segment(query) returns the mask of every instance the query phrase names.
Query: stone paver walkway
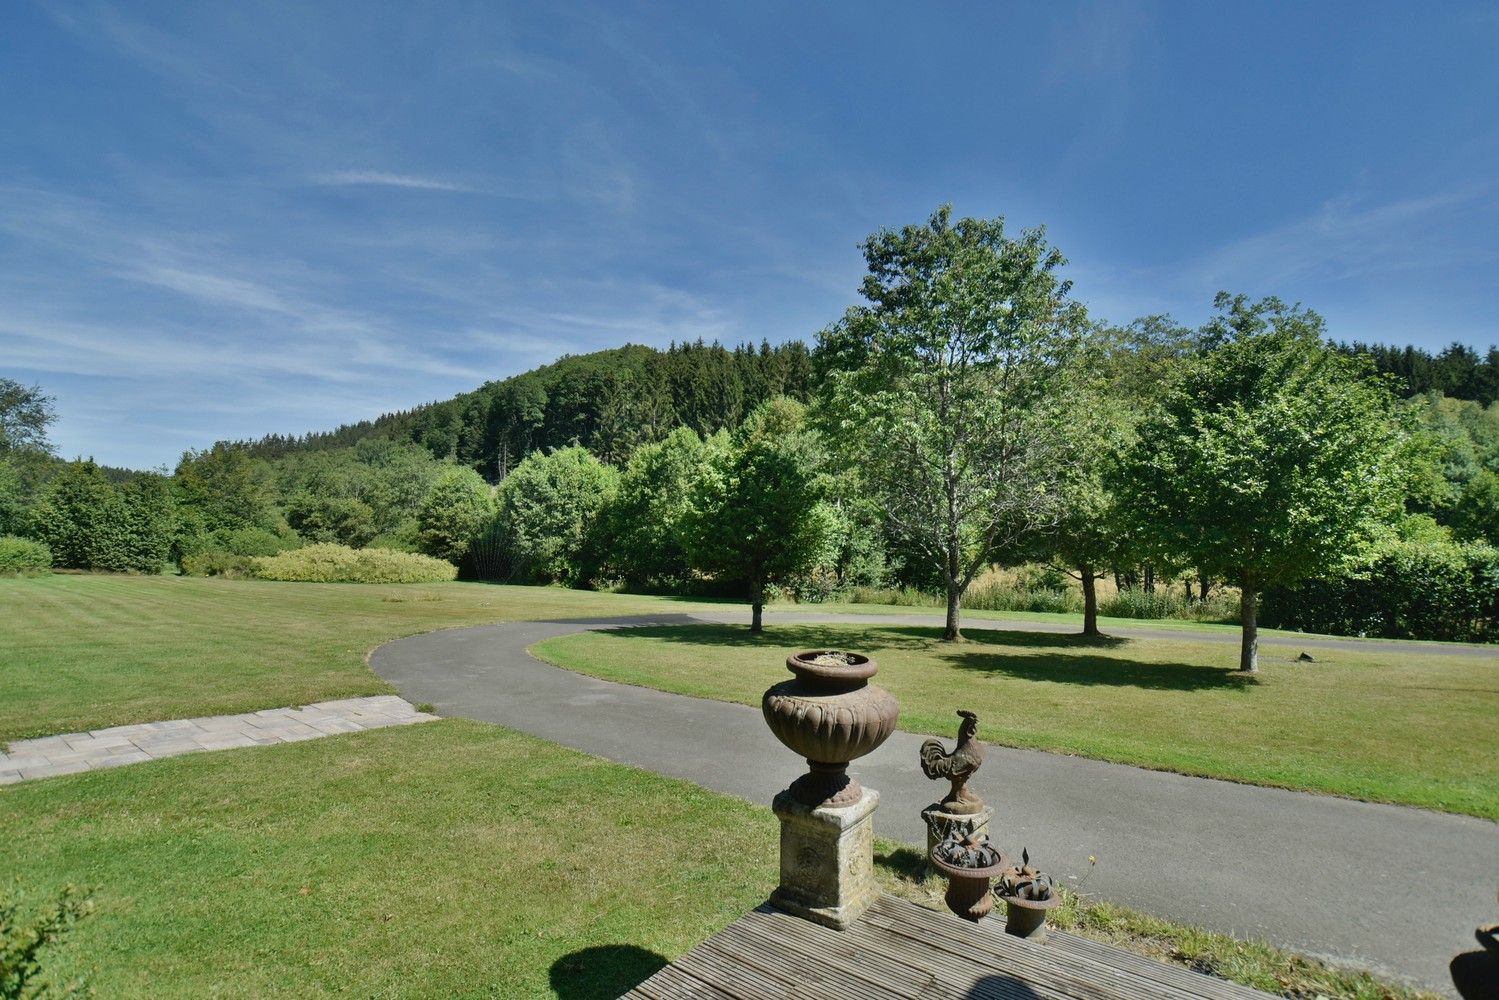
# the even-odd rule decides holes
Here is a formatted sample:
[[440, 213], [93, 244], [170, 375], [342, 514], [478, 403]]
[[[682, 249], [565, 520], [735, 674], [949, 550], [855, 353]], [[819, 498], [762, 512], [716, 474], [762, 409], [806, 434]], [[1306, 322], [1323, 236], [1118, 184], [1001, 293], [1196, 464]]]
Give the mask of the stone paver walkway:
[[197, 752], [302, 741], [342, 733], [436, 720], [437, 716], [417, 711], [411, 703], [397, 696], [376, 696], [314, 703], [300, 708], [277, 708], [242, 714], [171, 720], [114, 727], [12, 742], [6, 752], [0, 752], [0, 784], [110, 767]]

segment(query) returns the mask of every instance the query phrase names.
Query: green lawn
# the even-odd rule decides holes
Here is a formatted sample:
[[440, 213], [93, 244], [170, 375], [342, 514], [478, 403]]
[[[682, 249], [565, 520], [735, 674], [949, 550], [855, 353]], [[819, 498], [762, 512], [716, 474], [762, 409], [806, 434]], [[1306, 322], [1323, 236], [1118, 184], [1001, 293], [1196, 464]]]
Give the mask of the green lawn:
[[1262, 649], [1262, 674], [1250, 683], [1236, 674], [1237, 645], [1180, 638], [1088, 641], [1076, 636], [1010, 631], [969, 631], [966, 644], [941, 644], [935, 628], [853, 625], [779, 626], [756, 639], [741, 628], [710, 626], [634, 629], [576, 634], [540, 643], [532, 652], [548, 661], [598, 677], [712, 699], [757, 704], [766, 686], [785, 678], [784, 655], [790, 649], [837, 647], [869, 652], [881, 663], [878, 680], [902, 701], [902, 729], [951, 736], [956, 708], [974, 709], [981, 718], [981, 737], [991, 742], [1065, 752], [1154, 768], [1499, 818], [1499, 658], [1420, 655], [1397, 643], [1373, 643], [1356, 651], [1317, 650], [1317, 663], [1296, 663], [1284, 647]]
[[[612, 997], [762, 900], [776, 879], [776, 834], [769, 810], [495, 727], [451, 720], [281, 746], [216, 752], [0, 788], [0, 877], [16, 876], [34, 905], [68, 881], [93, 888], [99, 908], [48, 961], [60, 980], [87, 972], [98, 996], [503, 996]], [[1189, 761], [1237, 760], [1233, 742], [1256, 730], [1300, 759], [1323, 754], [1345, 772], [1383, 740], [1409, 754], [1401, 770], [1385, 756], [1374, 770], [1428, 790], [1446, 783], [1493, 813], [1493, 662], [1402, 659], [1397, 644], [1303, 668], [1270, 662], [1263, 684], [1244, 691], [1227, 674], [1234, 646], [1162, 640], [1096, 648], [1062, 636], [978, 633], [959, 651], [936, 646], [929, 631], [893, 626], [776, 627], [758, 641], [739, 628], [640, 629], [568, 638], [550, 649], [593, 673], [708, 696], [751, 701], [778, 678], [787, 648], [836, 644], [878, 650], [887, 684], [905, 699], [907, 727], [949, 732], [956, 704], [985, 712], [985, 735], [1112, 756], [1179, 754]], [[364, 653], [384, 640], [434, 628], [516, 619], [677, 612], [724, 606], [548, 589], [457, 584], [382, 587], [106, 576], [0, 580], [0, 739], [193, 714], [242, 710], [389, 690], [364, 664]], [[1314, 969], [1303, 978], [1304, 959], [1096, 907], [1076, 916], [1080, 930], [1248, 982], [1317, 982], [1338, 997], [1405, 995]], [[893, 891], [916, 892], [898, 859], [912, 852], [883, 845], [884, 878]], [[1325, 729], [1362, 741], [1362, 751], [1339, 746]], [[1373, 719], [1384, 735], [1359, 734], [1354, 718]]]
[[[492, 726], [452, 720], [272, 747], [222, 751], [16, 785], [0, 790], [1, 867], [36, 905], [68, 882], [91, 888], [97, 908], [62, 945], [45, 952], [48, 974], [61, 982], [84, 976], [101, 997], [555, 997], [563, 1000], [614, 998], [763, 900], [778, 876], [776, 823], [768, 809]], [[1070, 895], [1053, 920], [1080, 933], [1264, 989], [1358, 1000], [1425, 996], [1258, 944], [1188, 928]], [[920, 859], [911, 849], [881, 841], [875, 858], [884, 888], [940, 910], [941, 881], [921, 877]]]
[[314, 584], [191, 578], [93, 575], [56, 575], [34, 578], [0, 578], [0, 741], [163, 719], [236, 712], [392, 691], [364, 662], [365, 654], [386, 640], [434, 629], [520, 619], [689, 611], [700, 606], [669, 599], [592, 593], [558, 588], [507, 587], [478, 584], [390, 585]]
[[[34, 578], [0, 578], [0, 741], [161, 719], [244, 711], [391, 691], [388, 685], [368, 670], [363, 658], [372, 648], [388, 640], [433, 629], [523, 619], [741, 610], [748, 621], [747, 606], [547, 588], [459, 583], [388, 586], [288, 583], [195, 578], [61, 574]], [[803, 611], [895, 614], [936, 613], [933, 609], [851, 605], [797, 607]], [[970, 617], [1074, 621], [1058, 615], [973, 613]], [[1220, 628], [1209, 624], [1151, 623], [1188, 632]]]
[[761, 901], [776, 882], [775, 818], [766, 809], [492, 726], [446, 721], [274, 747], [224, 751], [15, 785], [0, 792], [1, 872], [17, 875], [34, 898], [69, 881], [94, 887], [98, 910], [57, 953], [56, 972], [64, 978], [87, 972], [100, 997], [509, 997], [613, 998]]

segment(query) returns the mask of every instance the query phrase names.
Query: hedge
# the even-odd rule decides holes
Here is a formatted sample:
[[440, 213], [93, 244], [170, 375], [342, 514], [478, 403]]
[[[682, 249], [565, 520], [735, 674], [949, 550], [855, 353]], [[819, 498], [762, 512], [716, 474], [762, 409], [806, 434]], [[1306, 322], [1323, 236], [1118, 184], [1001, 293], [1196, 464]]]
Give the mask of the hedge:
[[1308, 581], [1294, 587], [1268, 590], [1261, 608], [1261, 623], [1266, 626], [1332, 634], [1456, 641], [1499, 641], [1499, 550], [1489, 546], [1403, 541], [1384, 553], [1363, 574], [1325, 581]]
[[47, 545], [33, 540], [14, 536], [0, 536], [0, 575], [41, 573], [50, 571], [53, 559], [51, 551]]
[[309, 582], [395, 583], [422, 583], [452, 581], [457, 577], [457, 567], [443, 560], [421, 555], [374, 548], [356, 550], [342, 545], [322, 542], [270, 556], [252, 558], [250, 562], [252, 575], [267, 580]]

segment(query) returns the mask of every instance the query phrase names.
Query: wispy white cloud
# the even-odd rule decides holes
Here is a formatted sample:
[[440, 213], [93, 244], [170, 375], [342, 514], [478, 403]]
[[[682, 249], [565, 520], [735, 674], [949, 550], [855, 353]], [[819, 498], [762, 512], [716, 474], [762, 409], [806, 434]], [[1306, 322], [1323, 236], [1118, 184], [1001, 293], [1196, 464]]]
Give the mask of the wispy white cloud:
[[313, 179], [315, 183], [330, 186], [377, 186], [432, 191], [467, 193], [482, 193], [479, 188], [442, 179], [372, 170], [345, 170], [316, 175]]
[[1490, 188], [1469, 187], [1420, 197], [1376, 203], [1352, 195], [1324, 202], [1316, 211], [1267, 230], [1229, 242], [1201, 258], [1186, 271], [1194, 280], [1242, 285], [1246, 280], [1271, 286], [1310, 278], [1337, 280], [1402, 271], [1441, 267], [1472, 251], [1447, 239], [1446, 224], [1458, 213], [1469, 210], [1491, 194]]

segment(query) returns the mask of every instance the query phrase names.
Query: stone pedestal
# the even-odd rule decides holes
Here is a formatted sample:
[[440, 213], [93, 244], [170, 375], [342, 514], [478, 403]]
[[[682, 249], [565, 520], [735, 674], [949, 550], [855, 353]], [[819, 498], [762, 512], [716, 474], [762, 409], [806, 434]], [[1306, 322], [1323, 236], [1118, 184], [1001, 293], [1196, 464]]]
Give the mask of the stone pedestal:
[[933, 848], [955, 831], [962, 838], [978, 834], [988, 834], [989, 823], [993, 816], [993, 809], [985, 805], [978, 813], [956, 813], [945, 811], [940, 803], [933, 803], [920, 812], [927, 825], [927, 851], [926, 856], [929, 860]]
[[865, 788], [856, 803], [840, 807], [813, 807], [800, 802], [787, 789], [776, 796], [772, 807], [781, 824], [780, 851], [781, 866], [780, 883], [769, 901], [778, 909], [842, 931], [859, 918], [879, 894], [873, 871], [873, 814], [880, 798], [877, 791]]

